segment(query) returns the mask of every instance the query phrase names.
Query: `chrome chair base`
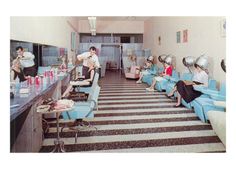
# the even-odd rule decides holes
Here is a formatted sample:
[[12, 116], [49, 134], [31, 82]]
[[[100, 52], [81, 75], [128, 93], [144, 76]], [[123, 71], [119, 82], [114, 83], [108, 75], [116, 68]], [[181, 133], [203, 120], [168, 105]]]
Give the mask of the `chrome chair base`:
[[65, 124], [61, 129], [61, 131], [62, 133], [64, 129], [67, 128], [70, 130], [74, 131], [75, 133], [75, 144], [77, 144], [78, 134], [80, 131], [84, 131], [88, 129], [95, 129], [93, 130], [97, 131], [97, 127], [94, 126], [90, 124], [90, 122], [79, 119], [80, 120], [76, 120], [72, 123], [68, 125]]
[[64, 152], [62, 153], [66, 152], [64, 148], [64, 142], [60, 140], [54, 140], [54, 144], [55, 146], [53, 150], [52, 149], [52, 153], [55, 152]]

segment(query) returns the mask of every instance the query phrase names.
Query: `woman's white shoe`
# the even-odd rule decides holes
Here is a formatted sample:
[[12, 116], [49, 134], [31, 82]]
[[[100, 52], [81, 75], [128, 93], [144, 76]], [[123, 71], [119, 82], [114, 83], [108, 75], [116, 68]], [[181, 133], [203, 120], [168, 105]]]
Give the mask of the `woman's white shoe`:
[[152, 88], [146, 88], [147, 91], [154, 91], [154, 89]]

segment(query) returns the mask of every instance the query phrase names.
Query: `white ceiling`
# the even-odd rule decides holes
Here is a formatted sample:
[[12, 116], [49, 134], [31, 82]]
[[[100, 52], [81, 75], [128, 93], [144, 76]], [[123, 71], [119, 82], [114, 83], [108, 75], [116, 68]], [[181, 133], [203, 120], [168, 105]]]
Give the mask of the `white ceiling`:
[[[150, 18], [152, 17], [148, 16], [97, 16], [97, 20], [100, 21], [144, 21], [149, 19]], [[87, 20], [88, 18], [88, 16], [84, 16], [82, 17], [78, 17], [79, 20]]]

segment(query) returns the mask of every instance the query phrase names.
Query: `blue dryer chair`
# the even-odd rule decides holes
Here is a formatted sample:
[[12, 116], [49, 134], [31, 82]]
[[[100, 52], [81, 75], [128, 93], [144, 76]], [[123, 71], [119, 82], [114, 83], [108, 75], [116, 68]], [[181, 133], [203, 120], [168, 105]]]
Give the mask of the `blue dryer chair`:
[[179, 77], [179, 73], [176, 71], [175, 70], [172, 74], [172, 76], [168, 78], [168, 82], [166, 86], [166, 94], [169, 94], [174, 87], [177, 82], [180, 78]]
[[97, 85], [99, 77], [99, 75], [96, 71], [93, 82], [91, 87], [82, 87], [84, 86], [80, 87], [79, 88], [80, 93], [81, 92], [90, 93], [93, 86], [93, 85]]
[[159, 91], [161, 91], [166, 90], [166, 89], [168, 85], [168, 83], [169, 83], [171, 78], [178, 78], [178, 74], [176, 70], [173, 70], [172, 72], [172, 76], [164, 76], [165, 79], [160, 82], [157, 82], [155, 86], [155, 88]]
[[144, 75], [142, 79], [142, 82], [147, 83], [145, 84], [151, 85], [152, 81], [155, 76], [156, 75], [150, 74], [146, 75]]
[[[68, 126], [68, 128], [74, 131], [75, 131], [75, 143], [77, 143], [77, 137], [79, 130], [80, 132], [81, 127], [80, 125], [82, 124], [84, 128], [85, 123], [87, 127], [92, 127], [91, 124], [87, 121], [83, 120], [84, 119], [90, 118], [90, 119], [94, 118], [94, 110], [97, 109], [98, 98], [100, 91], [100, 87], [96, 84], [95, 86], [95, 83], [91, 89], [91, 93], [90, 91], [88, 99], [87, 101], [83, 101], [75, 102], [74, 109], [70, 111], [64, 112], [62, 113], [63, 119], [68, 120], [75, 120], [75, 122], [73, 122], [72, 126]], [[62, 133], [65, 127], [66, 126], [62, 127], [61, 131]], [[97, 130], [96, 127], [94, 127], [96, 131]]]
[[[212, 91], [216, 91], [216, 80], [210, 79], [209, 78], [208, 84], [208, 88], [206, 88], [202, 86], [194, 86], [194, 87], [196, 91], [198, 87], [199, 90], [198, 91], [205, 89], [212, 90]], [[181, 102], [183, 105], [189, 109], [192, 109], [193, 105], [193, 104], [195, 100], [193, 100], [193, 101], [189, 103], [185, 102], [182, 98]], [[205, 94], [203, 94], [198, 98], [209, 98], [209, 95]]]
[[159, 67], [158, 70], [159, 71], [156, 73], [160, 74], [158, 73], [163, 73], [164, 69], [164, 67]]
[[226, 87], [225, 83], [222, 83], [219, 91], [214, 90], [210, 89], [198, 88], [194, 88], [204, 93], [202, 94], [207, 96], [205, 97], [200, 97], [195, 99], [192, 104], [194, 108], [194, 110], [197, 115], [203, 122], [207, 122], [208, 121], [208, 117], [207, 112], [212, 110], [215, 111], [224, 111], [224, 108], [217, 106], [214, 105], [214, 101], [226, 101]]
[[[170, 76], [169, 82], [166, 87], [166, 93], [169, 94], [174, 88], [174, 87], [179, 80], [187, 80], [191, 81], [192, 80], [192, 76], [194, 76], [190, 73], [183, 73], [179, 79], [178, 74], [176, 74], [171, 77]], [[177, 96], [176, 92], [174, 96], [177, 97]]]
[[152, 83], [153, 78], [155, 77], [159, 70], [159, 68], [155, 65], [156, 66], [156, 70], [154, 71], [152, 72], [154, 73], [148, 74], [143, 76], [142, 81], [143, 83], [147, 83], [149, 85], [153, 84]]

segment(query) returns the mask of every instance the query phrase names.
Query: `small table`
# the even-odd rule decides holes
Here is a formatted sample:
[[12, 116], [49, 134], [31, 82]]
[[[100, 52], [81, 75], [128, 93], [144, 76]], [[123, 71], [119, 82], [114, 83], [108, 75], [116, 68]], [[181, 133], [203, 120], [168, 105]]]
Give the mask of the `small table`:
[[56, 113], [56, 119], [57, 123], [56, 121], [57, 127], [57, 138], [58, 139], [54, 140], [54, 144], [55, 146], [53, 150], [51, 151], [54, 152], [65, 152], [64, 145], [64, 141], [62, 140], [60, 140], [59, 129], [59, 118], [61, 113], [65, 111], [69, 111], [73, 109], [73, 107], [64, 109], [57, 110], [47, 111], [43, 112], [45, 111], [38, 111], [37, 109], [37, 112], [43, 114], [47, 114]]

